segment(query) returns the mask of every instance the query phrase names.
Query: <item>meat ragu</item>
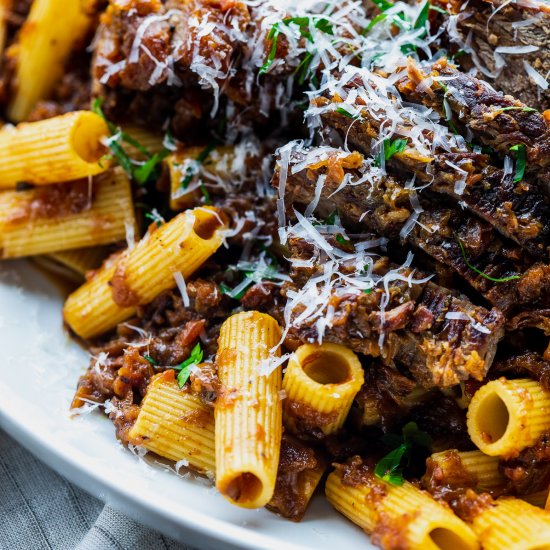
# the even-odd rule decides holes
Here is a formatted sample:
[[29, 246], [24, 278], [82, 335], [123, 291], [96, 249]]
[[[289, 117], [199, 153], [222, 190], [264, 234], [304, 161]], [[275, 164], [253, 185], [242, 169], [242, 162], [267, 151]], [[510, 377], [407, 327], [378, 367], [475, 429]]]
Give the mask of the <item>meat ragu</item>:
[[[0, 177], [0, 258], [25, 256], [26, 241], [49, 240], [43, 252], [76, 270], [85, 282], [68, 297], [64, 309], [65, 328], [91, 353], [89, 367], [80, 377], [71, 407], [75, 414], [98, 406], [113, 420], [119, 440], [212, 477], [223, 496], [240, 507], [264, 507], [296, 523], [306, 516], [311, 497], [323, 487], [332, 506], [363, 528], [382, 549], [417, 548], [449, 531], [462, 549], [522, 547], [537, 528], [540, 546], [550, 543], [550, 517], [532, 505], [546, 499], [550, 482], [550, 186], [549, 7], [539, 0], [402, 1], [308, 0], [291, 3], [274, 0], [104, 0], [86, 3], [87, 30], [54, 59], [64, 67], [61, 78], [29, 106], [25, 120], [7, 120], [14, 102], [22, 101], [21, 75], [34, 16], [30, 2], [15, 2], [1, 11], [0, 105], [6, 122], [28, 124], [0, 129], [0, 151], [11, 165], [24, 166], [29, 178]], [[125, 181], [124, 229], [107, 237], [83, 224], [83, 214], [97, 208], [97, 180], [110, 182], [115, 170]], [[78, 162], [89, 170], [71, 181], [51, 181], [40, 155], [18, 154], [35, 128], [43, 151], [55, 151], [63, 163]], [[85, 142], [109, 153], [97, 159], [63, 125], [64, 114], [82, 110], [100, 129]], [[70, 134], [76, 153], [69, 157], [52, 141]], [[533, 528], [504, 529], [520, 516], [533, 518]], [[307, 362], [297, 350], [313, 350]], [[30, 187], [34, 201], [21, 201]], [[502, 440], [513, 446], [499, 451]]]

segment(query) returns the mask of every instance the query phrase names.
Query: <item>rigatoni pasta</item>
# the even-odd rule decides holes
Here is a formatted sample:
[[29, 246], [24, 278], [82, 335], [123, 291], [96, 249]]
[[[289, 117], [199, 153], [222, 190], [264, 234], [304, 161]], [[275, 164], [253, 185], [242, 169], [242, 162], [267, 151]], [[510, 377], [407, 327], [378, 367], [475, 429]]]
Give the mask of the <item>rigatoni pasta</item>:
[[47, 98], [62, 75], [64, 66], [78, 41], [83, 41], [91, 23], [90, 19], [84, 12], [80, 1], [50, 0], [33, 0], [29, 15], [22, 28], [15, 45], [11, 47], [10, 55], [16, 58], [15, 81], [15, 94], [8, 107], [8, 117], [16, 123], [26, 119], [38, 100]]
[[286, 396], [284, 407], [285, 423], [290, 430], [296, 433], [305, 433], [315, 431], [328, 435], [337, 432], [342, 426], [349, 412], [352, 403], [364, 380], [363, 370], [356, 353], [338, 344], [325, 343], [321, 345], [307, 344], [299, 347], [289, 360], [283, 381], [283, 386]]
[[[108, 254], [108, 247], [88, 247], [90, 248], [74, 249], [61, 252], [52, 253], [48, 255], [50, 259], [70, 269], [83, 278], [87, 272], [99, 268], [102, 262]], [[128, 225], [125, 229], [128, 231]]]
[[483, 550], [501, 550], [505, 548], [521, 550], [539, 550], [550, 547], [550, 515], [546, 512], [539, 509], [519, 499], [511, 497], [501, 497], [492, 503], [480, 507], [472, 522], [472, 528], [483, 542]]
[[493, 456], [505, 456], [517, 453], [527, 447], [534, 445], [542, 434], [550, 430], [550, 393], [544, 390], [540, 384], [530, 379], [509, 380], [501, 378], [487, 383], [475, 393], [468, 408], [467, 418], [469, 435], [478, 448], [486, 454]]
[[44, 186], [22, 191], [7, 191], [0, 194], [0, 257], [10, 258], [59, 252], [78, 248], [102, 245], [124, 240], [129, 230], [135, 231], [136, 224], [130, 182], [126, 174], [118, 168], [89, 180], [85, 180], [52, 186]]
[[176, 286], [175, 276], [179, 274], [184, 279], [198, 269], [222, 244], [224, 223], [219, 212], [213, 208], [198, 208], [183, 213], [167, 223], [147, 234], [141, 241], [110, 265], [96, 271], [88, 281], [68, 297], [63, 310], [65, 322], [76, 334], [85, 339], [97, 336], [130, 317], [135, 311], [138, 305], [147, 303], [162, 292]]
[[78, 111], [38, 122], [22, 123], [15, 127], [5, 127], [0, 130], [0, 156], [5, 160], [0, 166], [0, 189], [13, 189], [20, 183], [27, 183], [39, 185], [58, 183], [96, 175], [107, 170], [110, 162], [104, 156], [107, 150], [103, 143], [108, 135], [108, 129], [104, 120], [97, 114], [87, 111]]
[[479, 451], [461, 451], [453, 449], [432, 454], [429, 459], [432, 463], [430, 467], [439, 469], [438, 477], [442, 479], [446, 485], [456, 488], [460, 488], [466, 486], [472, 487], [479, 491], [485, 491], [505, 486], [506, 480], [499, 470], [499, 458], [486, 455]]
[[[253, 1], [79, 0], [0, 1], [0, 156], [0, 259], [26, 257], [41, 267], [67, 266], [62, 275], [74, 285], [62, 311], [66, 330], [90, 351], [89, 369], [80, 376], [73, 405], [80, 413], [104, 409], [115, 425], [117, 440], [139, 454], [148, 453], [206, 475], [217, 485], [206, 498], [247, 508], [264, 507], [296, 522], [307, 512], [328, 531], [331, 520], [315, 503], [315, 491], [362, 528], [385, 550], [454, 550], [547, 547], [548, 512], [534, 512], [528, 503], [544, 505], [550, 478], [550, 115], [550, 11], [543, 0], [364, 0]], [[506, 83], [493, 75], [512, 69], [515, 77]], [[186, 484], [175, 480], [187, 506]], [[43, 392], [64, 381], [56, 374]], [[29, 264], [25, 261], [9, 262], [9, 271]], [[345, 535], [337, 542], [344, 547], [354, 546]], [[1, 276], [1, 292], [12, 281]]]
[[325, 488], [327, 499], [340, 512], [368, 533], [375, 533], [375, 541], [383, 549], [397, 548], [395, 539], [401, 541], [399, 547], [424, 549], [428, 550], [447, 549], [473, 550], [479, 548], [477, 537], [469, 526], [457, 517], [447, 508], [438, 503], [427, 493], [405, 481], [401, 486], [392, 485], [376, 478], [368, 466], [357, 457], [346, 464], [338, 466], [328, 477]]
[[214, 418], [213, 410], [202, 403], [198, 398], [188, 391], [179, 388], [174, 376], [174, 371], [167, 371], [154, 377], [147, 389], [138, 417], [129, 434], [129, 438], [137, 445], [175, 462], [181, 461], [196, 470], [213, 477], [215, 471]]
[[281, 367], [270, 368], [267, 364], [270, 359], [270, 350], [277, 350], [281, 334], [277, 321], [267, 314], [251, 311], [233, 315], [221, 326], [217, 357], [218, 373], [222, 389], [215, 406], [216, 432], [216, 485], [221, 494], [232, 503], [245, 508], [258, 508], [266, 505], [272, 498], [276, 480], [282, 432], [282, 406], [279, 393], [281, 386]]

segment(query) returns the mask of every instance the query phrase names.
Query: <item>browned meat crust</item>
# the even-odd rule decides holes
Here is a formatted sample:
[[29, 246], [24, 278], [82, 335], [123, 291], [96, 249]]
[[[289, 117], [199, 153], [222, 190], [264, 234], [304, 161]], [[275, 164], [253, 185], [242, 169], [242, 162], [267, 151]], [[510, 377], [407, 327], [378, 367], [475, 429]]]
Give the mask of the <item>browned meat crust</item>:
[[[537, 108], [543, 111], [550, 108], [550, 89], [542, 90], [527, 76], [523, 63], [525, 59], [542, 77], [546, 77], [550, 70], [550, 9], [541, 2], [539, 8], [522, 6], [514, 2], [504, 5], [503, 0], [474, 0], [467, 3], [464, 11], [466, 15], [457, 18], [457, 30], [461, 43], [465, 43], [468, 36], [471, 47], [482, 65], [493, 75], [499, 75], [492, 78], [484, 74], [482, 78], [488, 78], [493, 85], [504, 92], [518, 98], [529, 106]], [[495, 48], [509, 46], [535, 46], [537, 50], [519, 55], [506, 55], [503, 68], [499, 72], [496, 67]], [[467, 55], [459, 59], [467, 69], [475, 67]], [[455, 2], [454, 12], [458, 13], [465, 1]], [[533, 19], [529, 25], [513, 27], [515, 23]]]
[[271, 510], [290, 520], [298, 522], [303, 518], [309, 502], [308, 487], [307, 471], [323, 468], [328, 462], [322, 453], [287, 434], [284, 434], [281, 443], [280, 456], [274, 495], [266, 507]]
[[[547, 196], [528, 180], [514, 183], [514, 173], [506, 174], [489, 163], [486, 155], [457, 150], [447, 151], [437, 148], [434, 154], [422, 154], [409, 144], [404, 151], [394, 155], [389, 162], [390, 166], [400, 171], [414, 173], [418, 180], [430, 185], [434, 190], [447, 194], [487, 221], [504, 235], [513, 239], [538, 257], [548, 258], [550, 227], [548, 220], [550, 202]], [[473, 115], [465, 121], [473, 130], [483, 128], [486, 133], [486, 137], [479, 136], [481, 140], [501, 151], [503, 155], [510, 154], [510, 147], [522, 143], [526, 145], [527, 171], [533, 172], [533, 177], [547, 178], [550, 173], [547, 166], [550, 148], [550, 128], [540, 114], [517, 111], [504, 112], [513, 121], [522, 120], [521, 116], [532, 115], [534, 128], [528, 129], [523, 125], [520, 130], [514, 122], [514, 128], [504, 129], [497, 124], [481, 123], [483, 116], [481, 110], [478, 115]], [[383, 119], [373, 116], [368, 109], [362, 109], [360, 120], [353, 120], [338, 110], [330, 110], [320, 115], [324, 125], [337, 131], [351, 145], [365, 155], [372, 155], [372, 141], [378, 139]], [[334, 99], [319, 97], [312, 100], [312, 105], [318, 107], [328, 107]], [[456, 183], [460, 177], [464, 177], [464, 189], [457, 190]], [[472, 99], [472, 109], [478, 113], [477, 99]], [[432, 107], [433, 99], [428, 93], [428, 105]], [[502, 95], [502, 102], [508, 104], [508, 100]], [[442, 99], [435, 102], [439, 109]], [[446, 81], [450, 90], [452, 81]], [[457, 173], [455, 166], [460, 168], [461, 172]], [[463, 108], [460, 113], [470, 112]], [[460, 78], [470, 78], [463, 74]], [[411, 125], [407, 131], [414, 130]]]
[[[453, 385], [470, 377], [482, 379], [491, 363], [504, 330], [504, 316], [496, 309], [489, 311], [473, 304], [468, 300], [430, 282], [416, 283], [410, 287], [401, 281], [392, 281], [389, 285], [389, 301], [384, 312], [379, 311], [385, 289], [377, 288], [368, 293], [335, 295], [330, 298], [328, 305], [333, 307], [336, 313], [332, 326], [326, 329], [323, 340], [343, 344], [358, 352], [374, 356], [381, 356], [386, 363], [391, 364], [395, 360], [407, 366], [419, 383], [427, 387], [437, 386], [444, 387]], [[297, 325], [293, 322], [302, 311], [298, 308], [292, 312], [293, 317], [288, 334], [289, 341], [306, 342], [317, 342], [319, 338], [317, 325], [307, 322]], [[294, 256], [303, 259], [308, 250], [299, 239], [294, 239], [289, 243]], [[291, 275], [294, 281], [303, 280], [304, 274], [302, 269], [294, 269]], [[466, 320], [449, 318], [450, 313], [463, 314]], [[381, 333], [385, 335], [384, 342], [379, 341]], [[409, 267], [404, 273], [405, 278], [411, 271]]]
[[[419, 196], [423, 210], [418, 216], [417, 222], [404, 238], [406, 242], [423, 251], [439, 262], [451, 268], [491, 303], [507, 314], [518, 308], [547, 307], [550, 303], [550, 288], [543, 277], [536, 277], [539, 287], [528, 283], [540, 269], [547, 268], [537, 263], [520, 249], [503, 241], [488, 224], [469, 215], [457, 207], [441, 205], [441, 200], [425, 189]], [[290, 210], [294, 204], [308, 205], [314, 198], [316, 185], [319, 177], [326, 176], [316, 211], [319, 217], [324, 218], [336, 210], [349, 227], [367, 227], [390, 239], [397, 239], [405, 224], [413, 213], [411, 202], [412, 191], [392, 176], [378, 177], [374, 174], [364, 184], [340, 186], [345, 176], [352, 176], [356, 182], [362, 175], [356, 166], [345, 166], [346, 158], [336, 150], [326, 161], [333, 171], [325, 165], [310, 166], [287, 176], [285, 201]], [[463, 244], [468, 261], [488, 276], [498, 279], [523, 274], [523, 279], [503, 282], [493, 282], [477, 273], [467, 265], [460, 247], [459, 240]], [[290, 159], [297, 163], [303, 160], [304, 153], [295, 153]], [[279, 176], [277, 172], [274, 177], [274, 186], [278, 185]], [[334, 166], [338, 166], [340, 171], [336, 172]]]

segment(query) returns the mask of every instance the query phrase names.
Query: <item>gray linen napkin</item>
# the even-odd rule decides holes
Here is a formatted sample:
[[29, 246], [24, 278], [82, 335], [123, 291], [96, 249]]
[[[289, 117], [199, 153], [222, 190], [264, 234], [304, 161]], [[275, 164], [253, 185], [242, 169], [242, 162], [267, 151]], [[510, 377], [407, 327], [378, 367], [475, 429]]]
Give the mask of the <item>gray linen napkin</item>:
[[171, 539], [141, 525], [102, 503], [71, 484], [39, 461], [4, 432], [0, 431], [0, 550], [136, 550], [191, 550]]

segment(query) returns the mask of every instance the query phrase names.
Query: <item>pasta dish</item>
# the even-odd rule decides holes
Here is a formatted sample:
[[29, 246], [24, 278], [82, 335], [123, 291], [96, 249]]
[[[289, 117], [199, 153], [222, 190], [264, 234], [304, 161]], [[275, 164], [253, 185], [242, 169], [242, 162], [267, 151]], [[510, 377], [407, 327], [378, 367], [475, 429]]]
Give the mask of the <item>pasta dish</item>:
[[76, 414], [98, 409], [112, 420], [118, 440], [133, 452], [157, 457], [177, 472], [192, 472], [210, 479], [222, 497], [240, 508], [266, 508], [291, 521], [307, 521], [309, 501], [318, 494], [384, 549], [550, 549], [550, 3], [539, 0], [0, 0], [0, 102], [4, 120], [0, 135], [0, 261], [26, 257], [71, 285], [63, 309], [64, 329], [91, 354], [67, 409]]

